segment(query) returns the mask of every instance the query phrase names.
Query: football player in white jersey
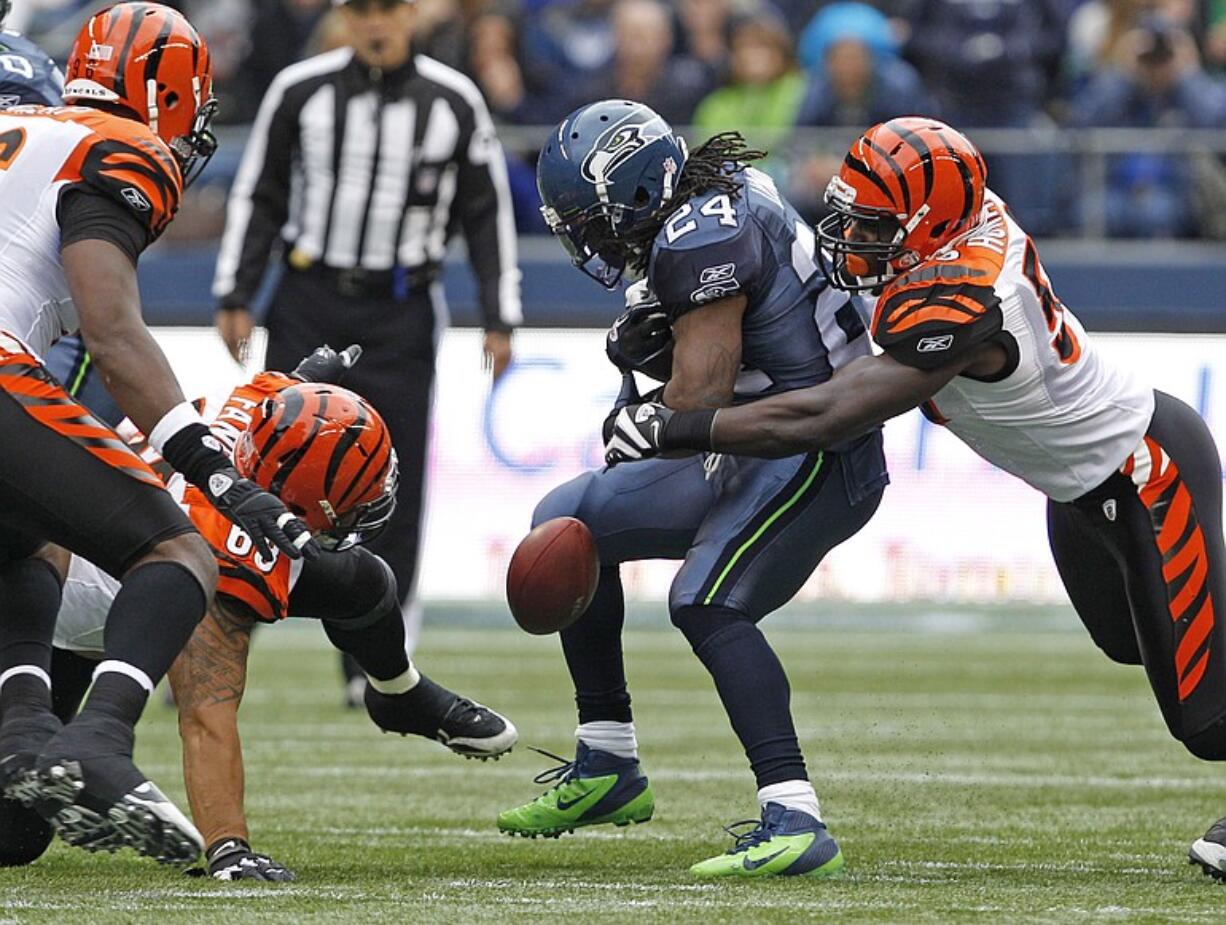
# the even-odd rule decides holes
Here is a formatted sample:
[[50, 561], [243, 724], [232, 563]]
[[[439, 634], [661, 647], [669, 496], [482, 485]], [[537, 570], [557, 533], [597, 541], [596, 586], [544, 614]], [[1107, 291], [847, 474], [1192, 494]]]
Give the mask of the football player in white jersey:
[[[1100, 356], [1072, 313], [1055, 297], [1033, 243], [987, 186], [981, 155], [962, 134], [935, 119], [900, 118], [875, 126], [854, 143], [825, 195], [832, 213], [817, 226], [826, 271], [834, 286], [878, 295], [871, 330], [883, 354], [854, 360], [825, 384], [718, 411], [675, 412], [654, 403], [631, 405], [619, 415], [605, 455], [611, 464], [681, 449], [779, 456], [831, 446], [918, 405], [932, 421], [947, 426], [980, 455], [1046, 494], [1051, 548], [1070, 599], [1097, 645], [1114, 661], [1144, 666], [1169, 730], [1192, 753], [1206, 760], [1226, 760], [1226, 623], [1216, 606], [1226, 606], [1226, 557], [1222, 529], [1222, 467], [1216, 446], [1203, 420], [1188, 405], [1142, 384]], [[1226, 822], [1223, 818], [1192, 845], [1189, 858], [1215, 877], [1226, 880]]]
[[[80, 329], [111, 394], [173, 467], [202, 489], [212, 505], [243, 527], [261, 547], [269, 540], [291, 558], [316, 552], [308, 530], [272, 495], [239, 476], [182, 391], [142, 319], [135, 262], [174, 218], [184, 186], [217, 146], [207, 128], [215, 108], [208, 46], [182, 14], [158, 3], [127, 2], [99, 11], [83, 27], [69, 59], [64, 108], [21, 107], [0, 112], [0, 375], [0, 703], [0, 786], [5, 796], [36, 807], [70, 844], [87, 840], [91, 819], [108, 818], [135, 850], [165, 861], [190, 862], [202, 847], [200, 835], [182, 813], [133, 764], [134, 727], [150, 692], [192, 634], [217, 586], [217, 567], [208, 546], [147, 464], [57, 384], [41, 359], [56, 338]], [[44, 550], [49, 543], [68, 549], [124, 580], [109, 612], [103, 660], [81, 714], [63, 728], [50, 709], [51, 645], [64, 575]]]

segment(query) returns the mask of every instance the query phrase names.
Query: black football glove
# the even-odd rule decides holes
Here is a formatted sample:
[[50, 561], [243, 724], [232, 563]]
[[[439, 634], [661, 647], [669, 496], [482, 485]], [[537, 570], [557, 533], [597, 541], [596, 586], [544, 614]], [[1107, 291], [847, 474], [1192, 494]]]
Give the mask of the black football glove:
[[255, 853], [247, 842], [238, 838], [227, 838], [215, 843], [206, 850], [207, 871], [201, 868], [194, 868], [185, 872], [191, 876], [202, 877], [207, 875], [222, 881], [251, 880], [269, 882], [290, 882], [296, 880], [295, 873], [266, 855]]
[[291, 558], [315, 558], [319, 552], [318, 546], [303, 523], [286, 509], [280, 500], [251, 481], [241, 477], [221, 449], [221, 445], [203, 423], [186, 426], [167, 441], [163, 449], [163, 456], [167, 462], [201, 490], [216, 509], [247, 533], [262, 556], [271, 560], [273, 545]]
[[340, 384], [349, 370], [356, 364], [363, 351], [360, 345], [355, 344], [338, 353], [327, 345], [321, 346], [300, 362], [290, 375], [304, 382]]
[[665, 382], [671, 377], [674, 342], [670, 323], [657, 298], [648, 291], [644, 281], [630, 287], [626, 292], [627, 309], [613, 324], [606, 336], [606, 355], [621, 372], [638, 371], [658, 381]]

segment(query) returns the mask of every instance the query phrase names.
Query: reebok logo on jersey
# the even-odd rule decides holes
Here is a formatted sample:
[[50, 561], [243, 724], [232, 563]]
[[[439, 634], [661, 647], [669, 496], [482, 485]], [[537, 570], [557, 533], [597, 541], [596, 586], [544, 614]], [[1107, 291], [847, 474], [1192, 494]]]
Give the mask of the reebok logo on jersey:
[[944, 335], [925, 337], [920, 340], [917, 345], [916, 350], [921, 353], [939, 352], [947, 350], [952, 346], [954, 338], [954, 334], [944, 334]]
[[741, 285], [735, 277], [736, 263], [730, 263], [707, 268], [701, 271], [699, 278], [700, 287], [691, 294], [691, 301], [698, 306], [727, 297], [740, 291]]
[[22, 103], [22, 99], [20, 95], [13, 95], [5, 94], [0, 96], [0, 109], [9, 109], [18, 106]]
[[736, 267], [735, 263], [721, 265], [707, 268], [701, 271], [699, 282], [704, 285], [721, 281], [734, 279], [735, 275]]
[[1111, 522], [1115, 522], [1117, 517], [1117, 504], [1116, 499], [1108, 499], [1103, 502], [1102, 509], [1105, 517]]
[[152, 211], [152, 207], [148, 200], [140, 190], [134, 187], [126, 187], [120, 193], [128, 204], [138, 211], [144, 212], [148, 212]]

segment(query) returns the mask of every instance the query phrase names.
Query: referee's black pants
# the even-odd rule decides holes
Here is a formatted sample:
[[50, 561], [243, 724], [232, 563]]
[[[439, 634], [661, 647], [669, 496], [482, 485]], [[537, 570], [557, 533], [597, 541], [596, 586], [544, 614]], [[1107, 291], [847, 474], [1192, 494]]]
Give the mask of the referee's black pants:
[[1056, 565], [1073, 604], [1097, 645], [1113, 660], [1127, 664], [1143, 664], [1169, 731], [1192, 753], [1207, 760], [1226, 760], [1226, 545], [1223, 540], [1221, 461], [1208, 427], [1192, 407], [1157, 391], [1155, 413], [1142, 443], [1121, 469], [1088, 494], [1070, 503], [1048, 502], [1048, 531]]
[[359, 363], [347, 374], [343, 385], [368, 399], [385, 420], [399, 458], [400, 482], [396, 510], [386, 530], [368, 546], [390, 564], [397, 581], [402, 603], [412, 594], [418, 561], [429, 416], [434, 375], [436, 322], [432, 300], [428, 289], [412, 290], [403, 301], [391, 296], [355, 296], [338, 293], [325, 274], [287, 269], [272, 302], [266, 324], [268, 331], [267, 369], [289, 372], [315, 348], [325, 343], [338, 350], [357, 342], [364, 351]]

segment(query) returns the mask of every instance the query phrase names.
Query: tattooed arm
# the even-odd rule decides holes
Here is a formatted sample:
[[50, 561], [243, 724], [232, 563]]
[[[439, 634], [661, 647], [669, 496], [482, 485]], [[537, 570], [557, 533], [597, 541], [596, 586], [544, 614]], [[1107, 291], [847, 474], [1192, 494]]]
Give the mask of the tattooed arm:
[[690, 311], [673, 323], [674, 345], [672, 375], [665, 389], [663, 402], [670, 408], [683, 411], [731, 406], [735, 384], [741, 365], [741, 323], [748, 299], [743, 295], [736, 295]]
[[249, 839], [244, 810], [244, 773], [237, 719], [238, 710], [245, 687], [251, 632], [255, 621], [225, 603], [225, 598], [217, 597], [170, 671], [169, 677], [179, 710], [179, 725], [183, 748], [184, 774], [192, 815], [207, 846], [225, 838]]

